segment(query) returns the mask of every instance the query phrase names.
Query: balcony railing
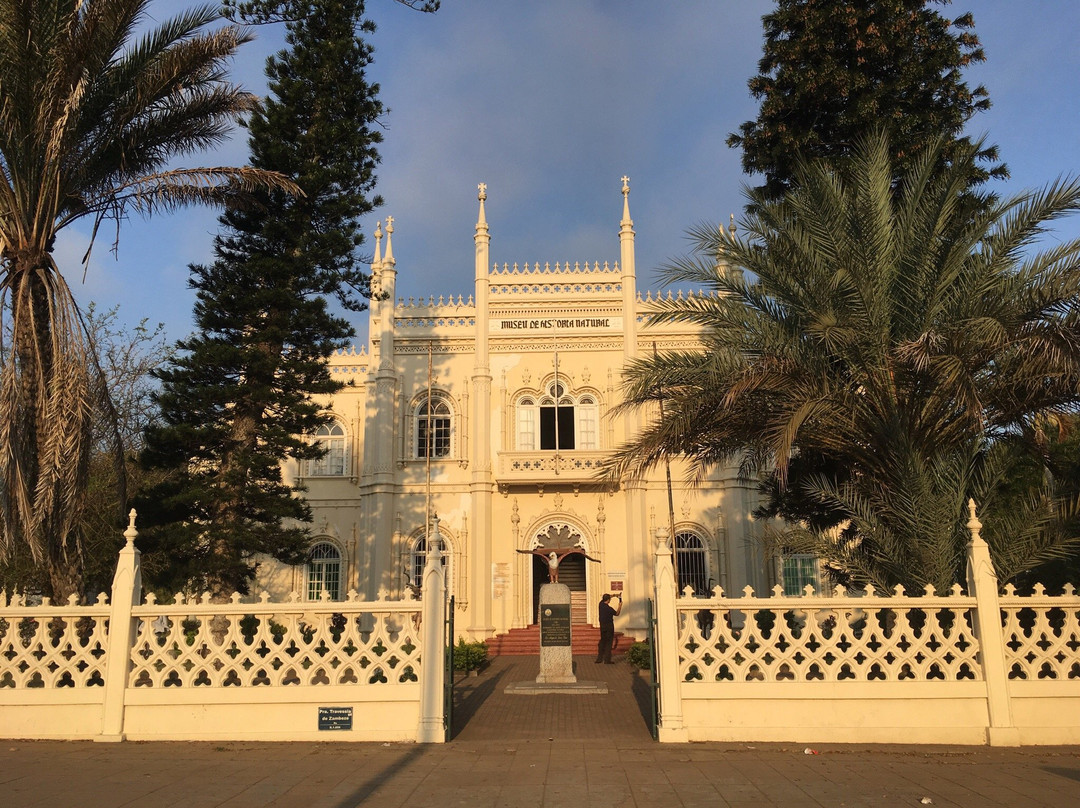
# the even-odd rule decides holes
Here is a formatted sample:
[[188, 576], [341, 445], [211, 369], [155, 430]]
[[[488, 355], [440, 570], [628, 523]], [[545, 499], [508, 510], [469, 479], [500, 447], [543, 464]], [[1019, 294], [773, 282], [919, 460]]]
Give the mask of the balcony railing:
[[561, 450], [557, 451], [510, 451], [498, 453], [498, 463], [496, 471], [497, 481], [501, 483], [555, 483], [560, 481], [581, 482], [593, 481], [609, 452], [592, 450]]

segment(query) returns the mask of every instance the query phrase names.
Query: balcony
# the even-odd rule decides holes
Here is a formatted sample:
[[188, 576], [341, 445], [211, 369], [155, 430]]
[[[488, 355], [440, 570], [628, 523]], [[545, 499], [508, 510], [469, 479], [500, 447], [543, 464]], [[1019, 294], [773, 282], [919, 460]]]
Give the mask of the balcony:
[[495, 478], [499, 484], [553, 484], [561, 482], [580, 483], [593, 482], [603, 462], [608, 456], [609, 452], [589, 450], [563, 450], [559, 451], [507, 451], [498, 453]]

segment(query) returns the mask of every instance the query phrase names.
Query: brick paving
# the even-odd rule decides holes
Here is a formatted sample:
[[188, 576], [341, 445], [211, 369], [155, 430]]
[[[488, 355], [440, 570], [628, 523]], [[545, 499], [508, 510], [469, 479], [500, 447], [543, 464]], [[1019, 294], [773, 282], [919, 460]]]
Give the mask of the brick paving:
[[121, 806], [163, 808], [352, 808], [363, 805], [384, 808], [467, 806], [471, 808], [646, 808], [849, 808], [935, 805], [941, 808], [1066, 808], [1080, 804], [1080, 747], [1020, 748], [821, 745], [809, 756], [802, 746], [779, 744], [658, 744], [651, 740], [641, 703], [648, 691], [625, 663], [596, 667], [589, 658], [577, 658], [579, 678], [605, 679], [610, 686], [608, 695], [530, 696], [502, 694], [505, 683], [537, 674], [537, 658], [500, 658], [478, 676], [462, 680], [454, 741], [443, 745], [308, 743], [123, 743], [0, 741], [0, 808], [117, 808]]
[[478, 676], [458, 679], [455, 692], [454, 741], [526, 740], [530, 739], [561, 740], [597, 740], [605, 738], [645, 742], [650, 741], [649, 674], [635, 669], [621, 660], [615, 665], [595, 664], [593, 656], [574, 656], [575, 674], [579, 681], [605, 681], [608, 686], [608, 694], [578, 694], [510, 695], [503, 692], [508, 683], [535, 680], [539, 672], [539, 657], [507, 656], [493, 658], [487, 668]]

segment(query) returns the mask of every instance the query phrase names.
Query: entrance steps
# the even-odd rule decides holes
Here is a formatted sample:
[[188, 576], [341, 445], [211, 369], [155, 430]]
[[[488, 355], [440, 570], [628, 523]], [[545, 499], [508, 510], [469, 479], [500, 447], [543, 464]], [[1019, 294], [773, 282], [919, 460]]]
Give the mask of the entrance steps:
[[[514, 656], [539, 655], [540, 633], [539, 625], [533, 625], [526, 628], [511, 629], [509, 632], [495, 636], [486, 640], [489, 656]], [[587, 624], [573, 624], [571, 628], [572, 648], [572, 655], [591, 655], [595, 657], [599, 640], [600, 628]], [[614, 654], [624, 653], [634, 639], [616, 631]]]

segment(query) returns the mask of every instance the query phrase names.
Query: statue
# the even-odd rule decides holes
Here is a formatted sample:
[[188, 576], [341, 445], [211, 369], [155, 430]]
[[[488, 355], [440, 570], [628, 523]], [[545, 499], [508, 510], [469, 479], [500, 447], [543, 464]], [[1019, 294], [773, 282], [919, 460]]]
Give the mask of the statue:
[[558, 568], [562, 559], [571, 554], [580, 554], [584, 556], [586, 560], [599, 563], [599, 559], [588, 556], [582, 548], [578, 547], [573, 547], [556, 551], [552, 550], [546, 552], [541, 548], [530, 550], [517, 550], [517, 553], [535, 555], [547, 560], [549, 579], [549, 583], [558, 583]]

